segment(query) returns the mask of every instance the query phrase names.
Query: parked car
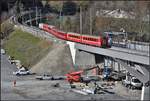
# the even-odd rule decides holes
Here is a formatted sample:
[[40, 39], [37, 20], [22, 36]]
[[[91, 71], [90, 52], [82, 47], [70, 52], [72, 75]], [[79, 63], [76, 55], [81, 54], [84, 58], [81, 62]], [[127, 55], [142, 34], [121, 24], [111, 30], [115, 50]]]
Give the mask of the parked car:
[[15, 60], [13, 56], [9, 56], [8, 59], [8, 60], [10, 63], [11, 64], [15, 64]]
[[1, 49], [1, 54], [4, 55], [5, 54], [5, 50], [3, 49]]
[[43, 80], [52, 80], [52, 75], [46, 74], [42, 74], [44, 75], [40, 75], [36, 76], [36, 79]]
[[83, 76], [82, 79], [84, 81], [99, 81], [100, 79], [100, 77], [98, 76], [88, 75], [90, 76]]
[[13, 74], [18, 76], [23, 75], [30, 75], [31, 74], [30, 71], [23, 69], [19, 69], [18, 71], [14, 72], [13, 73]]
[[122, 84], [129, 88], [129, 89], [133, 89], [138, 88], [136, 89], [141, 89], [143, 85], [141, 81], [140, 81], [136, 78], [133, 76], [129, 76], [131, 77], [126, 77], [126, 79], [122, 80]]
[[52, 80], [65, 80], [66, 78], [66, 76], [52, 76]]
[[36, 76], [36, 79], [43, 80], [62, 80], [66, 79], [66, 76], [53, 76], [48, 74], [44, 74], [42, 75]]
[[126, 78], [126, 74], [122, 72], [119, 72], [113, 71], [110, 76], [113, 80], [118, 81], [120, 81]]

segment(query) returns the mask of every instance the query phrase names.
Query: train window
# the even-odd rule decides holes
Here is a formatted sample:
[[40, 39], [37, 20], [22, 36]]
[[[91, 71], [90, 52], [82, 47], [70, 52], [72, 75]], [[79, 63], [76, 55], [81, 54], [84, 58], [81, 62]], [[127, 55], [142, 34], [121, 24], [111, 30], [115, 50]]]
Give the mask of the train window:
[[47, 28], [47, 25], [43, 25], [43, 27]]
[[63, 36], [66, 34], [62, 32], [60, 32], [58, 31], [59, 34]]
[[75, 38], [79, 38], [79, 36], [71, 35], [68, 36]]
[[84, 40], [88, 40], [88, 38], [87, 37], [83, 37]]
[[84, 40], [94, 41], [98, 41], [98, 39], [92, 38], [83, 37]]

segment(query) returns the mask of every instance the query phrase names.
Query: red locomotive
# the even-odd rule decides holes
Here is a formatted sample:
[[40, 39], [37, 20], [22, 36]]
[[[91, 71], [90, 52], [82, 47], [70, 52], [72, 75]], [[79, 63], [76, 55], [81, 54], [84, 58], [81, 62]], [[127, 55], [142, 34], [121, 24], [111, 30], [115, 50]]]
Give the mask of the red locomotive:
[[51, 34], [52, 34], [58, 38], [65, 40], [72, 41], [72, 42], [76, 42], [89, 45], [100, 47], [111, 47], [111, 43], [109, 42], [111, 42], [111, 38], [107, 35], [106, 34], [104, 35], [99, 36], [83, 35], [83, 34], [81, 35], [77, 33], [69, 32], [65, 32], [61, 31], [54, 26], [46, 24], [40, 23], [39, 26], [39, 28], [44, 30], [50, 33]]

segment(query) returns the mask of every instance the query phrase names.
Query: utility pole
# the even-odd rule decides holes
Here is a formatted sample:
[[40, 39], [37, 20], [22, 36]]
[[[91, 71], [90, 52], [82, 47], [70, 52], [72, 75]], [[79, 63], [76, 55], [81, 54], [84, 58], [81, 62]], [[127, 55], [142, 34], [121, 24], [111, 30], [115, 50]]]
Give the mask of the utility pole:
[[93, 23], [92, 18], [92, 8], [90, 6], [90, 34], [92, 35], [93, 34], [92, 29], [92, 23], [93, 25], [92, 21]]
[[[31, 18], [32, 20], [31, 15], [32, 13], [29, 13], [30, 25], [31, 27], [32, 25], [32, 23]], [[31, 10], [29, 7], [29, 12]]]
[[63, 2], [62, 0], [61, 5], [60, 11], [59, 14], [60, 24], [59, 28], [60, 27], [61, 30], [62, 28], [62, 18], [63, 20], [62, 15], [62, 10]]
[[59, 29], [62, 29], [62, 24], [61, 26], [62, 22], [62, 15], [61, 17], [62, 9], [62, 4], [61, 2], [61, 6], [59, 14], [59, 21], [60, 21], [59, 25]]
[[82, 8], [80, 4], [80, 34], [82, 34]]
[[8, 1], [8, 13], [10, 10], [9, 11], [10, 7], [10, 6]]
[[36, 6], [36, 25], [38, 25], [38, 16], [37, 5]]
[[41, 9], [40, 10], [40, 24], [42, 21]]

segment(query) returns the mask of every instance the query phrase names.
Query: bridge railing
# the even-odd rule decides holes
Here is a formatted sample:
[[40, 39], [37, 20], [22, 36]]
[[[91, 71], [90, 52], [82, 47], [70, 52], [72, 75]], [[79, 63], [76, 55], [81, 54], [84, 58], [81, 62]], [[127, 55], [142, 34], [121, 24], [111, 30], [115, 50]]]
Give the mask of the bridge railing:
[[118, 47], [130, 49], [140, 51], [149, 52], [150, 44], [148, 43], [140, 42], [132, 41], [127, 43], [123, 42], [113, 42], [113, 46]]

